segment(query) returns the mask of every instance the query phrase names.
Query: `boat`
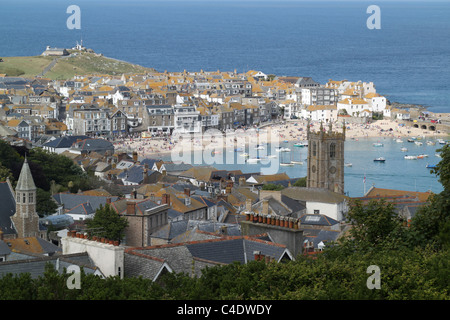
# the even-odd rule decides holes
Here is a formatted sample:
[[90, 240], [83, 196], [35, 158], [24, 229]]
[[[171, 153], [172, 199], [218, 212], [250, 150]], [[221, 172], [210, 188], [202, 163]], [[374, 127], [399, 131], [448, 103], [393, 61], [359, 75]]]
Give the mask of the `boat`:
[[295, 164], [302, 165], [305, 163], [302, 161], [291, 161], [291, 164]]
[[421, 157], [419, 158], [425, 158], [429, 156], [426, 154], [421, 154], [417, 156], [419, 157], [417, 158]]
[[438, 153], [436, 153], [435, 156], [441, 158], [443, 157]]
[[432, 146], [436, 144], [434, 141], [427, 141], [427, 145], [431, 145]]
[[267, 158], [277, 158], [277, 155], [268, 155]]
[[408, 142], [413, 143], [414, 141], [414, 139], [408, 138], [407, 140]]
[[300, 143], [296, 143], [295, 142], [294, 147], [306, 147], [308, 146], [308, 142], [298, 142]]
[[383, 144], [381, 143], [373, 143], [373, 146], [376, 147], [383, 147]]
[[245, 150], [241, 148], [237, 148], [233, 151], [238, 152], [242, 152]]
[[427, 168], [428, 168], [432, 169], [436, 167], [435, 165], [431, 165], [427, 164], [426, 167]]
[[399, 143], [403, 143], [403, 140], [401, 139], [397, 139], [396, 142]]
[[243, 153], [239, 155], [243, 157], [247, 157], [250, 155], [247, 153]]
[[419, 141], [415, 141], [415, 144], [419, 146], [423, 145], [423, 143]]
[[374, 159], [374, 162], [385, 162], [386, 159], [383, 157], [378, 157]]
[[275, 150], [278, 152], [289, 152], [292, 151], [288, 148], [284, 147], [280, 147]]
[[352, 163], [344, 163], [344, 166], [348, 167], [352, 167]]
[[403, 152], [407, 152], [409, 150], [405, 147], [401, 147], [403, 148], [399, 149]]
[[259, 145], [257, 145], [255, 149], [258, 150], [264, 150], [265, 148], [263, 146]]
[[439, 139], [438, 142], [440, 144], [447, 144], [447, 142], [445, 140], [441, 139]]
[[292, 166], [295, 164], [291, 163], [280, 163], [280, 166]]
[[404, 155], [404, 159], [409, 160], [417, 160], [417, 156], [410, 156], [406, 155], [405, 157]]
[[262, 160], [258, 157], [259, 158], [250, 158], [246, 160], [248, 163], [257, 163]]

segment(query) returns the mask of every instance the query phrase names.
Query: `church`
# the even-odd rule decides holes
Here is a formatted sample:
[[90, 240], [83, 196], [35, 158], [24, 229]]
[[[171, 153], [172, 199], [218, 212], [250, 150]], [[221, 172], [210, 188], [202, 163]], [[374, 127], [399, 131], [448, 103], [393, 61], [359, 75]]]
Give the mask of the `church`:
[[327, 132], [321, 123], [319, 131], [315, 132], [310, 131], [309, 122], [307, 128], [308, 151], [307, 160], [307, 188], [316, 188], [325, 189], [340, 194], [345, 194], [344, 187], [344, 153], [345, 131], [345, 125], [344, 123], [342, 133], [333, 131], [331, 120]]
[[39, 217], [36, 211], [36, 197], [37, 189], [35, 185], [27, 159], [25, 158], [15, 190], [13, 189], [9, 179], [5, 182], [0, 182], [0, 203], [2, 204], [0, 208], [0, 231], [2, 240], [35, 237], [47, 240], [47, 230], [39, 221]]

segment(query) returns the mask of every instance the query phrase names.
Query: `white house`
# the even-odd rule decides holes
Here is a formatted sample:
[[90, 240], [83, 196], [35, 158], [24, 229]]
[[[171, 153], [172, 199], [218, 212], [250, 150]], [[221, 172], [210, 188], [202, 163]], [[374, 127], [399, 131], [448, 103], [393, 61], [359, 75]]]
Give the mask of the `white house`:
[[313, 121], [322, 121], [326, 122], [331, 121], [336, 121], [338, 116], [338, 110], [337, 106], [333, 105], [311, 105], [302, 110], [302, 117], [305, 119], [309, 119]]
[[366, 110], [370, 111], [368, 102], [363, 99], [355, 98], [357, 99], [345, 99], [338, 102], [337, 105], [338, 112], [342, 111], [340, 110], [344, 110], [348, 113], [346, 114], [356, 117], [363, 117], [363, 111]]
[[385, 97], [380, 95], [376, 93], [370, 93], [365, 95], [364, 100], [368, 102], [370, 110], [373, 112], [384, 112], [385, 108], [386, 108], [387, 100]]

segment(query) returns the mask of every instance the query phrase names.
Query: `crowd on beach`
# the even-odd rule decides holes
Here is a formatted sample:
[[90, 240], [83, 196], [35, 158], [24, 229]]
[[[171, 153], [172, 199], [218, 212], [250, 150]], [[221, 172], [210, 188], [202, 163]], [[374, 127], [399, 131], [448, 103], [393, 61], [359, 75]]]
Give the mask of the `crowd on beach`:
[[[223, 134], [223, 137], [211, 136], [200, 138], [192, 138], [188, 141], [172, 136], [163, 135], [156, 137], [148, 138], [144, 138], [136, 134], [119, 138], [114, 140], [114, 145], [117, 150], [128, 152], [137, 151], [140, 156], [145, 157], [161, 157], [162, 155], [170, 153], [178, 148], [186, 148], [187, 146], [193, 150], [200, 150], [206, 148], [213, 150], [219, 150], [224, 147], [230, 146], [235, 142], [235, 148], [238, 141], [245, 141], [249, 143], [267, 142], [276, 137], [280, 142], [287, 141], [301, 142], [306, 140], [307, 122], [303, 120], [297, 120], [267, 125], [261, 128], [254, 128], [240, 129]], [[345, 130], [346, 139], [352, 139], [356, 140], [375, 137], [386, 138], [398, 138], [416, 136], [438, 137], [439, 133], [425, 130], [418, 128], [410, 127], [392, 120], [380, 120], [370, 123], [345, 123]], [[310, 122], [310, 130], [315, 131], [320, 130], [320, 122]], [[333, 131], [342, 132], [343, 128], [342, 124], [333, 124]], [[324, 126], [322, 130], [328, 130], [328, 126]]]

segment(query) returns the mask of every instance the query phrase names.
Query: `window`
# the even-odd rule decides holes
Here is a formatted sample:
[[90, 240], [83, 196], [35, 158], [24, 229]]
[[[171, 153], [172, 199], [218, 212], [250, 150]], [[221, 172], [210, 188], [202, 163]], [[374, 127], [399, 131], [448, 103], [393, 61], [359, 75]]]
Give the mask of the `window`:
[[29, 203], [33, 203], [34, 202], [33, 197], [33, 193], [29, 193]]
[[320, 214], [320, 210], [314, 210], [314, 214]]
[[317, 152], [317, 146], [316, 142], [313, 142], [312, 149], [312, 155], [315, 156], [316, 156]]
[[23, 193], [22, 196], [22, 203], [26, 203], [26, 193]]
[[335, 158], [336, 154], [336, 145], [335, 143], [331, 143], [330, 146], [330, 158], [333, 159]]

